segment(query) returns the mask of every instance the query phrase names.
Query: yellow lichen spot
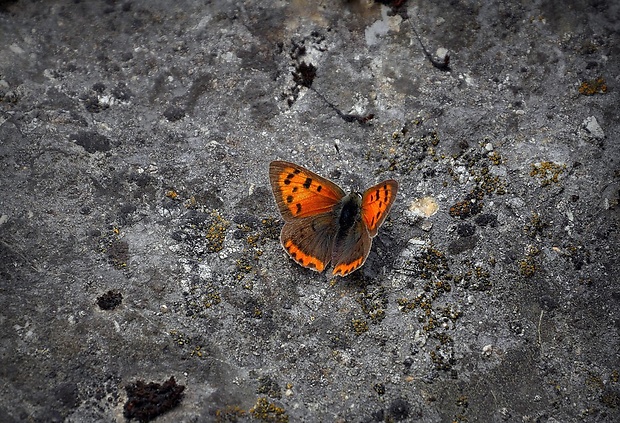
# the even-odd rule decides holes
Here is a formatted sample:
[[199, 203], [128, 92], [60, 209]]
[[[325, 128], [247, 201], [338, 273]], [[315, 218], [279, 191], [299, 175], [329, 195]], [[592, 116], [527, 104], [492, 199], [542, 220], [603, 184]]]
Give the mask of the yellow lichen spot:
[[222, 409], [218, 409], [215, 411], [216, 423], [229, 423], [236, 422], [246, 415], [246, 411], [238, 406], [231, 406], [229, 405]]
[[219, 292], [214, 292], [207, 294], [206, 298], [203, 301], [205, 308], [209, 308], [220, 303], [221, 303], [221, 297]]
[[546, 186], [552, 183], [558, 183], [560, 175], [566, 170], [566, 164], [559, 164], [548, 161], [532, 164], [531, 165], [530, 176], [534, 177], [538, 177], [541, 181], [542, 186]]
[[524, 277], [528, 278], [534, 275], [537, 270], [537, 266], [534, 262], [533, 257], [528, 255], [523, 259], [519, 261], [519, 264], [520, 272]]
[[501, 164], [502, 162], [502, 158], [500, 154], [498, 152], [494, 151], [488, 155], [488, 157], [492, 164], [497, 166]]
[[359, 319], [356, 319], [352, 320], [352, 325], [354, 332], [358, 335], [360, 335], [368, 331], [368, 324], [365, 320]]
[[184, 204], [187, 209], [193, 209], [197, 207], [198, 206], [198, 202], [195, 197], [196, 196], [191, 196]]
[[177, 192], [173, 190], [168, 190], [167, 192], [166, 190], [165, 196], [173, 200], [174, 200], [178, 199], [178, 195], [179, 196]]
[[269, 402], [267, 398], [263, 397], [259, 397], [254, 407], [252, 407], [249, 411], [253, 418], [266, 422], [275, 423], [288, 423], [289, 418], [282, 407], [279, 407], [274, 404]]
[[211, 214], [211, 222], [206, 231], [207, 248], [208, 252], [218, 252], [222, 250], [226, 232], [230, 224], [227, 220], [225, 220], [215, 209]]
[[591, 80], [585, 81], [580, 85], [579, 90], [580, 94], [588, 96], [596, 94], [603, 94], [607, 92], [608, 88], [605, 79], [601, 77]]

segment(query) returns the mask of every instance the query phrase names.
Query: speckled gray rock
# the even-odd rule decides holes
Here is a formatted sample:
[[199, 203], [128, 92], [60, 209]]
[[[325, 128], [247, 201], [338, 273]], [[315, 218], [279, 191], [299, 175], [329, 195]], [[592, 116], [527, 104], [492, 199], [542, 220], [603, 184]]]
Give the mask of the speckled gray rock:
[[[169, 409], [156, 422], [251, 421], [330, 422], [437, 421], [620, 421], [618, 212], [619, 162], [618, 75], [620, 51], [619, 2], [406, 2], [393, 8], [372, 2], [144, 1], [104, 2], [61, 0], [41, 2], [0, 1], [0, 422], [124, 422], [128, 386], [157, 386], [175, 380]], [[270, 190], [266, 166], [273, 159], [293, 161], [333, 180], [349, 192], [391, 177], [400, 181], [399, 196], [362, 269], [340, 280], [302, 268], [289, 260], [278, 242], [282, 224]], [[430, 197], [439, 210], [411, 215], [415, 200]], [[607, 88], [580, 92], [583, 82], [596, 80]]]

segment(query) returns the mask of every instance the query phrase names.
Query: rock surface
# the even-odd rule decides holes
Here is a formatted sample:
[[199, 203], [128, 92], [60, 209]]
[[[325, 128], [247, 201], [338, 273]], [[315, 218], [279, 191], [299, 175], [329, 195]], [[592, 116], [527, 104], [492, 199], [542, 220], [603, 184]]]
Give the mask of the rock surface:
[[[620, 421], [619, 137], [620, 3], [611, 1], [525, 2], [375, 2], [129, 1], [16, 1], [0, 1], [0, 422], [123, 422], [130, 387], [171, 385], [168, 411], [140, 413], [159, 422], [223, 421], [426, 422]], [[333, 180], [345, 190], [362, 190], [388, 177], [400, 181], [399, 196], [362, 269], [338, 280], [300, 267], [289, 260], [278, 242], [282, 222], [271, 194], [266, 168], [273, 159], [293, 161]], [[440, 208], [427, 218], [407, 217], [412, 201], [431, 196]]]

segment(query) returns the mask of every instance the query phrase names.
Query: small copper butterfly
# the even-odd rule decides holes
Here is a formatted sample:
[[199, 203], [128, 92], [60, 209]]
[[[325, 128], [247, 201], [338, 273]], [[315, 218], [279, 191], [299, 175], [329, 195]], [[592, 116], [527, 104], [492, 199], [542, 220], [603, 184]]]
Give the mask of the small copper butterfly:
[[369, 188], [362, 194], [354, 191], [348, 195], [336, 184], [298, 165], [283, 161], [272, 161], [269, 166], [269, 177], [276, 203], [285, 222], [280, 235], [281, 242], [288, 255], [302, 266], [321, 272], [332, 261], [334, 275], [346, 276], [363, 265], [371, 248], [372, 240], [388, 214], [395, 200], [399, 184], [394, 180], [387, 180]]

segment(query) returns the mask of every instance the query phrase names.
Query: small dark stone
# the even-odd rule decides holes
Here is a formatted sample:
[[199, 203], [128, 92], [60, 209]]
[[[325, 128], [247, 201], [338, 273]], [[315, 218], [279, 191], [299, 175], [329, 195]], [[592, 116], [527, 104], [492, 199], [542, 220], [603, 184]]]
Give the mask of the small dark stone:
[[389, 411], [390, 415], [397, 421], [405, 420], [409, 415], [410, 411], [410, 407], [409, 403], [405, 400], [401, 398], [395, 400], [390, 404]]
[[[112, 89], [112, 95], [117, 99], [121, 101], [128, 101], [133, 95], [133, 94], [129, 88], [123, 82], [119, 82], [117, 86]], [[125, 61], [130, 59], [130, 58], [125, 60]]]
[[123, 214], [130, 214], [136, 211], [137, 209], [137, 207], [135, 205], [131, 204], [123, 204], [120, 208], [120, 212]]
[[543, 295], [540, 299], [540, 305], [543, 310], [547, 311], [551, 311], [558, 307], [557, 301], [555, 299], [548, 295]]
[[186, 235], [181, 231], [175, 231], [171, 233], [171, 238], [175, 240], [176, 241], [181, 241], [185, 239], [186, 237]]
[[133, 53], [129, 51], [127, 51], [121, 53], [120, 58], [122, 62], [126, 62], [132, 59], [133, 57]]
[[155, 178], [146, 173], [134, 173], [129, 177], [129, 181], [133, 182], [138, 186], [142, 188], [143, 188], [154, 183], [155, 182]]
[[386, 391], [385, 386], [385, 385], [381, 383], [378, 383], [374, 385], [373, 388], [378, 395], [384, 395]]
[[87, 111], [91, 113], [99, 113], [109, 107], [109, 105], [100, 103], [97, 94], [93, 93], [85, 95], [81, 97], [84, 103], [84, 106]]
[[64, 407], [72, 409], [78, 406], [80, 401], [79, 398], [79, 393], [77, 385], [74, 383], [65, 383], [55, 388], [55, 396]]
[[109, 246], [107, 251], [109, 260], [115, 267], [120, 268], [126, 266], [129, 259], [129, 246], [127, 242], [122, 240], [113, 240]]
[[475, 226], [471, 225], [467, 223], [460, 223], [457, 228], [457, 232], [460, 237], [467, 237], [472, 236], [475, 232]]
[[176, 384], [174, 377], [172, 377], [162, 384], [152, 382], [147, 384], [143, 381], [139, 380], [126, 386], [125, 388], [128, 399], [124, 406], [124, 417], [128, 419], [134, 418], [138, 420], [142, 423], [148, 422], [179, 405], [183, 397], [183, 393], [185, 386]]
[[403, 362], [403, 364], [405, 369], [405, 373], [407, 373], [412, 366], [413, 364], [413, 360], [411, 357], [407, 357]]
[[478, 237], [472, 236], [457, 239], [451, 242], [448, 247], [448, 250], [451, 254], [456, 255], [468, 250], [472, 249], [476, 246]]
[[475, 221], [476, 225], [481, 226], [487, 226], [496, 227], [498, 223], [497, 216], [493, 214], [487, 213], [480, 215], [476, 217]]
[[317, 68], [312, 64], [308, 64], [304, 61], [296, 67], [295, 72], [292, 72], [294, 82], [299, 85], [304, 86], [310, 88], [316, 75]]
[[170, 106], [163, 112], [164, 116], [168, 121], [173, 122], [180, 120], [185, 117], [185, 111], [183, 108], [176, 106]]
[[373, 417], [375, 421], [382, 422], [385, 420], [385, 410], [384, 412], [383, 408], [372, 413], [372, 417]]
[[102, 135], [95, 132], [86, 131], [82, 131], [78, 133], [71, 136], [72, 139], [75, 140], [76, 144], [82, 146], [88, 153], [103, 152], [109, 151], [112, 147], [109, 139]]
[[122, 302], [123, 297], [121, 293], [117, 291], [110, 290], [98, 298], [97, 301], [98, 306], [103, 310], [112, 310], [118, 307]]
[[98, 93], [102, 93], [104, 92], [106, 88], [105, 84], [98, 82], [93, 85], [92, 90]]

